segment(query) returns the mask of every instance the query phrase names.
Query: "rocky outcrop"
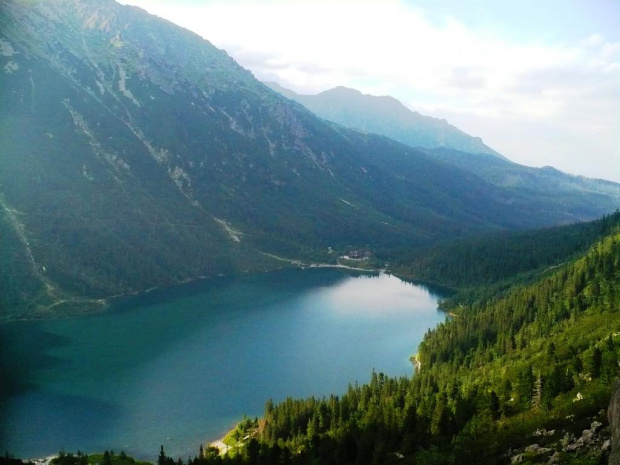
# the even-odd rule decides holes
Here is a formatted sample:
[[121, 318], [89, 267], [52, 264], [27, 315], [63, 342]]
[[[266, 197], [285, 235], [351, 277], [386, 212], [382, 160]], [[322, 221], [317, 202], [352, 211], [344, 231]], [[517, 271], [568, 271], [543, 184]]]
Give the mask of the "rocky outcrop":
[[617, 380], [615, 384], [609, 407], [608, 408], [607, 414], [611, 436], [611, 453], [609, 457], [609, 465], [620, 465], [620, 380]]
[[601, 410], [597, 416], [589, 418], [589, 428], [582, 429], [581, 433], [575, 431], [577, 425], [566, 425], [567, 430], [562, 429], [550, 430], [540, 429], [531, 434], [532, 440], [537, 442], [516, 450], [512, 450], [508, 456], [511, 464], [527, 463], [552, 465], [566, 463], [576, 459], [597, 461], [604, 464], [610, 449], [609, 429], [598, 420], [604, 421], [605, 410]]

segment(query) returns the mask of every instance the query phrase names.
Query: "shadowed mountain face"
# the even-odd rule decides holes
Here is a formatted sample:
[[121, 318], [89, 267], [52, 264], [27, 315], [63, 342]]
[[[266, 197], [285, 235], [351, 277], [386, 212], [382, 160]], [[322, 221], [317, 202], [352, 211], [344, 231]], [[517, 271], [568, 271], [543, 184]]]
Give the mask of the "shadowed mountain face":
[[489, 183], [467, 170], [449, 165], [431, 155], [377, 135], [364, 134], [329, 123], [264, 86], [223, 52], [196, 35], [133, 7], [121, 6], [110, 0], [7, 1], [0, 3], [0, 151], [0, 228], [3, 245], [0, 270], [0, 314], [15, 316], [52, 316], [98, 306], [97, 299], [204, 276], [274, 268], [282, 264], [270, 255], [323, 260], [328, 247], [368, 246], [372, 248], [419, 247], [443, 239], [492, 229], [521, 228], [593, 218], [609, 210], [599, 206], [586, 209], [559, 204], [553, 196], [536, 196]]
[[493, 185], [511, 190], [536, 202], [543, 196], [548, 201], [556, 202], [561, 210], [567, 209], [579, 215], [588, 216], [592, 211], [613, 212], [620, 204], [620, 186], [616, 183], [570, 175], [549, 167], [539, 168], [528, 167], [512, 162], [484, 144], [480, 138], [470, 136], [443, 120], [421, 115], [410, 110], [397, 100], [388, 96], [379, 97], [363, 94], [354, 89], [339, 87], [314, 95], [301, 95], [270, 81], [267, 85], [284, 96], [300, 103], [320, 117], [352, 129], [379, 134], [413, 147], [420, 148], [435, 159], [475, 174]]

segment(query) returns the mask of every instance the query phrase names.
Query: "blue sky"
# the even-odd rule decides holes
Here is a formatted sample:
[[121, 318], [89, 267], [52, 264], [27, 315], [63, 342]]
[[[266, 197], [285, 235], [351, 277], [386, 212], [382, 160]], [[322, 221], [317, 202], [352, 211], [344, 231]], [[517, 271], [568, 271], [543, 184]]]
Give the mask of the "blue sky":
[[391, 95], [420, 113], [445, 119], [472, 135], [481, 137], [489, 145], [514, 161], [531, 166], [550, 165], [567, 172], [620, 182], [620, 4], [619, 0], [491, 0], [424, 0], [414, 1], [392, 0], [270, 0], [123, 0], [194, 31], [224, 50], [261, 80], [271, 80], [301, 93], [316, 93], [342, 84], [372, 95]]

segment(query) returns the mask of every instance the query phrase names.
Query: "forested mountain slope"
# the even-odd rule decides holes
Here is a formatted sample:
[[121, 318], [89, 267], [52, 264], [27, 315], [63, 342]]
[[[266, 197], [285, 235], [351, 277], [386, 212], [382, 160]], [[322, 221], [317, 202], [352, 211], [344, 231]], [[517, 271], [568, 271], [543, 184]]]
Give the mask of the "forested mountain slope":
[[[420, 371], [412, 378], [393, 379], [373, 372], [369, 385], [351, 386], [344, 395], [320, 399], [288, 400], [279, 404], [267, 403], [264, 421], [258, 430], [258, 436], [246, 446], [247, 461], [262, 459], [264, 463], [277, 463], [284, 456], [289, 463], [336, 464], [369, 464], [398, 463], [435, 464], [510, 463], [512, 450], [525, 450], [520, 460], [529, 463], [547, 463], [553, 453], [557, 463], [603, 463], [605, 456], [600, 444], [589, 448], [581, 434], [590, 438], [600, 426], [595, 426], [586, 434], [592, 418], [604, 419], [597, 412], [607, 407], [618, 368], [620, 321], [620, 232], [617, 228], [580, 257], [533, 284], [515, 287], [504, 296], [461, 309], [459, 315], [427, 333], [419, 349]], [[523, 447], [543, 442], [553, 447]]]
[[578, 211], [587, 212], [597, 208], [603, 209], [606, 213], [610, 213], [618, 208], [618, 201], [620, 197], [619, 184], [610, 181], [589, 178], [567, 174], [549, 166], [537, 168], [521, 165], [506, 159], [502, 159], [485, 154], [467, 154], [446, 148], [436, 148], [426, 151], [434, 158], [473, 173], [493, 185], [517, 192], [532, 199], [542, 197], [548, 200], [552, 198], [557, 202], [558, 208], [570, 208]]
[[484, 234], [466, 239], [449, 241], [420, 250], [403, 250], [391, 258], [391, 268], [394, 273], [407, 278], [438, 284], [454, 289], [476, 288], [493, 285], [506, 280], [525, 279], [534, 279], [542, 273], [552, 271], [572, 258], [585, 252], [592, 244], [620, 227], [620, 211], [594, 221], [534, 230], [513, 232], [503, 231]]
[[222, 51], [196, 35], [134, 7], [122, 6], [111, 0], [7, 0], [0, 3], [0, 151], [0, 228], [3, 245], [0, 261], [0, 318], [54, 316], [104, 305], [107, 297], [206, 276], [274, 268], [284, 264], [269, 255], [320, 261], [334, 259], [326, 250], [346, 250], [350, 247], [386, 248], [423, 247], [444, 239], [498, 229], [520, 229], [600, 217], [602, 205], [589, 210], [559, 203], [551, 196], [536, 196], [494, 185], [472, 173], [447, 164], [426, 153], [376, 135], [364, 134], [321, 120], [306, 109], [267, 88]]
[[413, 147], [425, 148], [427, 153], [434, 158], [473, 173], [492, 184], [518, 193], [534, 202], [542, 197], [548, 202], [553, 202], [559, 208], [586, 213], [596, 210], [600, 215], [614, 211], [620, 203], [620, 186], [616, 183], [565, 174], [551, 167], [533, 168], [514, 163], [487, 146], [478, 138], [470, 136], [443, 120], [421, 115], [410, 110], [397, 100], [387, 96], [381, 97], [365, 95], [354, 89], [339, 87], [314, 95], [298, 94], [275, 83], [265, 83], [286, 97], [302, 104], [319, 116], [347, 127], [366, 132], [380, 134]]

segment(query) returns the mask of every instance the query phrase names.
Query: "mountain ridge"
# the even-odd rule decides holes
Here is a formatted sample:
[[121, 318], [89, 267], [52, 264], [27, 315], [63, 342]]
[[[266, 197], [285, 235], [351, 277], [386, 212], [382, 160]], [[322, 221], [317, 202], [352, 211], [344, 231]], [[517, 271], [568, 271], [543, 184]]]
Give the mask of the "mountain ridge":
[[373, 96], [345, 86], [338, 86], [315, 95], [307, 95], [299, 94], [274, 82], [265, 82], [266, 85], [290, 99], [300, 103], [321, 117], [358, 130], [382, 134], [407, 145], [414, 147], [431, 148], [444, 147], [471, 153], [483, 153], [505, 159], [501, 154], [484, 144], [481, 138], [471, 136], [450, 124], [446, 120], [423, 115], [406, 107], [403, 103], [391, 96]]
[[101, 299], [206, 276], [272, 269], [283, 264], [263, 253], [319, 261], [334, 260], [327, 247], [344, 252], [351, 246], [378, 249], [427, 246], [437, 241], [497, 229], [517, 229], [589, 219], [607, 212], [606, 205], [588, 205], [585, 209], [495, 186], [469, 171], [442, 162], [431, 154], [374, 134], [364, 134], [317, 118], [313, 113], [267, 88], [225, 53], [197, 35], [138, 9], [113, 3], [80, 0], [22, 1], [10, 0], [0, 4], [0, 82], [4, 105], [0, 109], [0, 202], [0, 228], [10, 245], [0, 258], [0, 309], [8, 317], [56, 316], [71, 313], [89, 300], [98, 309]]
[[[471, 137], [443, 120], [424, 116], [407, 108], [395, 98], [388, 96], [379, 97], [363, 94], [359, 91], [342, 86], [327, 90], [316, 95], [302, 95], [269, 81], [268, 86], [284, 96], [305, 106], [320, 117], [352, 129], [379, 134], [413, 147], [419, 147], [433, 158], [472, 173], [495, 186], [510, 189], [519, 189], [523, 195], [554, 195], [559, 204], [571, 204], [574, 208], [585, 211], [597, 204], [607, 203], [608, 214], [617, 208], [620, 197], [617, 184], [609, 181], [567, 174], [552, 167], [533, 168], [515, 163], [483, 144], [480, 138]], [[457, 136], [457, 140], [466, 140], [469, 145], [456, 143], [451, 147], [441, 139], [441, 131], [450, 131]], [[608, 204], [604, 197], [608, 195], [615, 199]], [[427, 134], [435, 134], [432, 138]]]

